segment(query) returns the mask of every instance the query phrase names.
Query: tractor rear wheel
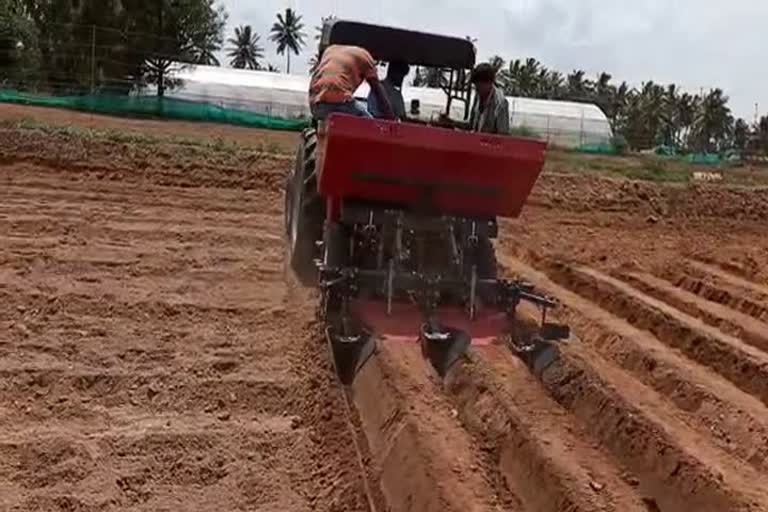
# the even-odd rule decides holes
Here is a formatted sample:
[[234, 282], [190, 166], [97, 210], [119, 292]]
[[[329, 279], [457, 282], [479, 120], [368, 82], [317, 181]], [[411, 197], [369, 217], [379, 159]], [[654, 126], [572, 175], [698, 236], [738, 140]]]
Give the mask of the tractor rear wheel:
[[317, 135], [316, 130], [307, 130], [303, 133], [297, 152], [293, 174], [286, 180], [285, 197], [285, 218], [287, 241], [287, 255], [289, 266], [303, 286], [317, 286], [317, 268], [315, 262], [317, 242], [323, 238], [324, 205], [317, 189], [316, 163]]

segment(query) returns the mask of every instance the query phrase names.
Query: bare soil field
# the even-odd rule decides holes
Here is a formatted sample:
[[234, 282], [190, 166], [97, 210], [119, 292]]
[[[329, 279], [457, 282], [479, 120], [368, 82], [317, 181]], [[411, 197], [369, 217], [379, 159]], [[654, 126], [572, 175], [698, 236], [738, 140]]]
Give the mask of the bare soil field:
[[151, 144], [107, 136], [6, 127], [0, 135], [0, 511], [366, 511], [675, 512], [768, 511], [768, 192], [758, 187], [643, 183], [547, 169], [521, 219], [504, 222], [497, 250], [505, 273], [522, 276], [563, 302], [557, 315], [572, 326], [573, 337], [561, 345], [559, 359], [536, 376], [503, 346], [476, 347], [443, 380], [437, 377], [413, 344], [384, 343], [346, 394], [335, 384], [311, 292], [297, 287], [283, 266], [282, 183], [290, 158], [261, 150], [265, 141], [237, 150], [174, 141], [159, 133]]

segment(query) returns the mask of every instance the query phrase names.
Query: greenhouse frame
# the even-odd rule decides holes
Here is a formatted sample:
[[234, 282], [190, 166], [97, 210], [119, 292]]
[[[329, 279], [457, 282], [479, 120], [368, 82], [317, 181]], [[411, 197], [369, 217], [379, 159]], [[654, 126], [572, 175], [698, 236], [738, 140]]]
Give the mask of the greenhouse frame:
[[[211, 103], [225, 108], [245, 110], [282, 119], [308, 118], [310, 114], [307, 98], [310, 76], [305, 76], [197, 65], [181, 68], [174, 72], [174, 79], [180, 80], [180, 86], [168, 92], [168, 97]], [[510, 109], [511, 126], [515, 131], [540, 138], [560, 147], [573, 148], [589, 145], [607, 145], [611, 143], [612, 133], [610, 122], [600, 108], [593, 104], [514, 97], [508, 97]], [[442, 90], [405, 86], [402, 91], [407, 106], [415, 99], [420, 102], [420, 118], [426, 121], [437, 116], [445, 109], [446, 97]], [[461, 119], [464, 113], [463, 104], [456, 103], [452, 106], [451, 117]], [[368, 87], [364, 84], [356, 93], [359, 98], [367, 97]]]

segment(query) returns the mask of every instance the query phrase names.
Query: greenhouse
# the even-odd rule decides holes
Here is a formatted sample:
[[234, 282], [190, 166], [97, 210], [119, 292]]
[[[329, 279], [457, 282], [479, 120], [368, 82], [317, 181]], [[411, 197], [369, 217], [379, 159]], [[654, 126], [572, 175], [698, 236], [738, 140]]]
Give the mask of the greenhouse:
[[[280, 74], [276, 73], [204, 66], [194, 66], [174, 72], [174, 78], [180, 80], [180, 86], [167, 94], [171, 97], [211, 103], [225, 108], [245, 110], [278, 118], [289, 119], [309, 116], [307, 93], [309, 86], [309, 76]], [[523, 133], [533, 135], [563, 147], [609, 144], [612, 137], [610, 123], [602, 111], [594, 104], [509, 97], [511, 126]], [[420, 118], [428, 120], [437, 116], [443, 111], [446, 99], [443, 91], [435, 89], [404, 87], [403, 94], [407, 106], [416, 98], [420, 104]], [[451, 114], [455, 119], [463, 118], [463, 104], [454, 103]], [[363, 85], [357, 95], [364, 99], [368, 92], [367, 85]]]

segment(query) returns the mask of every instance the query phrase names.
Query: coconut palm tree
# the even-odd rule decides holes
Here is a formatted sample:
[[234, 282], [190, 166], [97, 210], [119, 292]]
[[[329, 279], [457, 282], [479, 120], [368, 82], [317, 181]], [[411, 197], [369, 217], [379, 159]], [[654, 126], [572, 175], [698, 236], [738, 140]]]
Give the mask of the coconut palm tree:
[[306, 45], [306, 35], [303, 31], [304, 27], [302, 20], [302, 16], [296, 14], [293, 9], [287, 8], [284, 14], [278, 13], [277, 20], [272, 27], [271, 32], [270, 40], [277, 44], [277, 53], [280, 55], [286, 54], [287, 62], [286, 72], [290, 74], [290, 61], [291, 53], [298, 55], [300, 54], [302, 47]]
[[241, 26], [235, 28], [233, 38], [228, 39], [228, 42], [231, 46], [227, 55], [231, 58], [230, 65], [235, 68], [257, 70], [262, 68], [258, 60], [264, 57], [264, 48], [259, 45], [260, 36], [252, 31], [252, 27], [249, 25]]
[[503, 74], [507, 77], [506, 93], [513, 96], [530, 97], [539, 97], [542, 88], [541, 85], [542, 71], [544, 71], [543, 76], [546, 76], [546, 71], [538, 60], [534, 58], [528, 58], [524, 63], [520, 58], [510, 62], [506, 73]]
[[565, 95], [564, 87], [565, 81], [563, 74], [557, 71], [550, 70], [547, 73], [543, 81], [542, 88], [542, 98], [547, 99], [553, 99], [557, 100], [562, 99]]
[[754, 128], [755, 134], [754, 133], [755, 142], [754, 142], [757, 146], [764, 154], [768, 154], [768, 116], [761, 116], [757, 124]]
[[523, 95], [529, 97], [536, 97], [539, 89], [539, 83], [541, 64], [536, 58], [528, 58], [522, 68], [518, 78], [518, 85]]
[[[493, 56], [488, 61], [497, 71], [497, 80], [506, 95], [548, 99], [589, 102], [598, 105], [605, 113], [617, 138], [637, 150], [649, 149], [658, 144], [669, 144], [685, 151], [714, 151], [734, 147], [740, 148], [751, 141], [754, 146], [763, 147], [768, 154], [768, 116], [764, 117], [752, 130], [743, 120], [735, 120], [728, 105], [728, 98], [722, 90], [714, 89], [707, 94], [695, 95], [685, 92], [676, 84], [664, 85], [651, 81], [643, 82], [639, 88], [634, 88], [626, 82], [612, 84], [612, 75], [606, 72], [597, 74], [594, 80], [587, 79], [584, 71], [577, 69], [567, 75], [549, 69], [535, 58], [506, 60], [501, 56]], [[413, 85], [439, 87], [445, 79], [440, 69], [419, 68]]]
[[625, 81], [615, 88], [611, 99], [611, 103], [609, 119], [615, 132], [621, 131], [626, 122], [627, 106], [629, 97], [632, 92], [628, 83]]
[[494, 69], [498, 74], [504, 68], [505, 64], [505, 63], [504, 59], [500, 56], [496, 55], [496, 56], [491, 57], [488, 62]]
[[693, 134], [695, 147], [700, 150], [710, 151], [722, 149], [721, 145], [731, 133], [734, 120], [730, 109], [727, 105], [729, 99], [721, 89], [717, 88], [712, 90], [702, 98], [699, 107], [694, 123]]
[[441, 68], [427, 67], [422, 68], [417, 68], [412, 84], [414, 87], [441, 88], [446, 87], [448, 83], [448, 79], [445, 72]]
[[649, 81], [644, 83], [641, 89], [641, 107], [642, 111], [641, 115], [643, 130], [643, 139], [641, 142], [645, 148], [650, 148], [660, 142], [662, 123], [665, 105], [665, 91], [664, 87], [652, 81]]
[[573, 101], [584, 101], [589, 98], [591, 88], [589, 82], [585, 78], [585, 72], [582, 70], [575, 70], [570, 74], [568, 75], [566, 80], [567, 84], [567, 94], [569, 99]]
[[608, 118], [612, 117], [611, 107], [612, 105], [612, 101], [615, 91], [615, 87], [611, 85], [612, 75], [605, 72], [603, 72], [598, 75], [596, 80], [593, 85], [593, 100], [603, 111]]
[[668, 84], [663, 100], [663, 107], [661, 117], [661, 124], [659, 137], [662, 143], [668, 145], [675, 146], [679, 146], [679, 135], [682, 128], [680, 120], [680, 96], [676, 84]]
[[743, 119], [739, 117], [734, 124], [733, 131], [733, 140], [732, 142], [735, 149], [742, 150], [746, 149], [750, 138], [750, 128], [747, 122]]
[[220, 49], [220, 45], [212, 42], [206, 42], [205, 44], [191, 50], [191, 59], [194, 64], [213, 66], [217, 67], [221, 65], [216, 53]]

